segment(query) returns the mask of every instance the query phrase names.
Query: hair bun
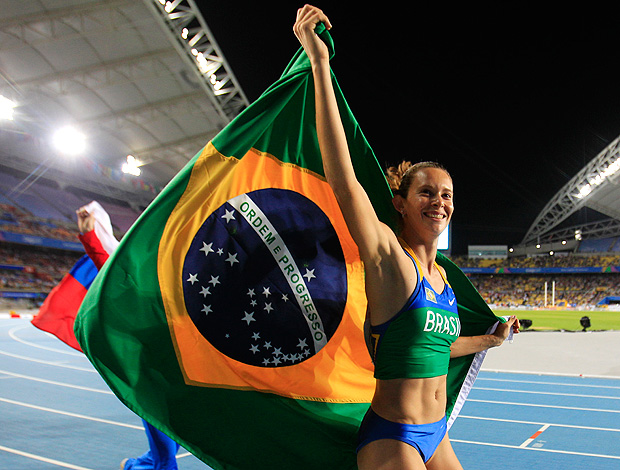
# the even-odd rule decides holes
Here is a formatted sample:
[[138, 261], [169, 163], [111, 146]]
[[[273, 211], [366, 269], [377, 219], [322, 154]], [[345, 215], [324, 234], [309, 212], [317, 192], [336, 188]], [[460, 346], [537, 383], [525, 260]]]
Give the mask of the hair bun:
[[390, 167], [386, 170], [386, 177], [388, 181], [390, 187], [393, 191], [397, 191], [400, 187], [403, 177], [407, 171], [413, 166], [411, 162], [407, 161], [402, 161], [398, 166], [394, 166]]

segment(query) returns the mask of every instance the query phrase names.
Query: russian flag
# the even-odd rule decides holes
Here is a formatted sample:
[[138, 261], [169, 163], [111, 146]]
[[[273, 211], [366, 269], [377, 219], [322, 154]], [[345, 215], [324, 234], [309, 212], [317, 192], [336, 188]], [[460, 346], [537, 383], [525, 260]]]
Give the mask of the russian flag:
[[69, 273], [65, 275], [59, 284], [53, 288], [44, 301], [38, 313], [30, 322], [36, 327], [54, 335], [67, 344], [77, 350], [83, 352], [77, 341], [73, 330], [75, 318], [83, 300], [98, 271], [107, 259], [110, 253], [114, 252], [119, 243], [114, 236], [109, 215], [97, 201], [92, 201], [83, 207], [95, 217], [95, 227], [93, 231], [80, 235], [79, 238], [88, 254], [81, 257], [75, 264]]
[[31, 322], [35, 327], [52, 334], [68, 345], [77, 350], [82, 351], [75, 337], [73, 330], [75, 318], [85, 295], [98, 272], [97, 268], [88, 255], [84, 255], [78, 260], [69, 273], [65, 275], [59, 284], [55, 286], [46, 298], [38, 313]]

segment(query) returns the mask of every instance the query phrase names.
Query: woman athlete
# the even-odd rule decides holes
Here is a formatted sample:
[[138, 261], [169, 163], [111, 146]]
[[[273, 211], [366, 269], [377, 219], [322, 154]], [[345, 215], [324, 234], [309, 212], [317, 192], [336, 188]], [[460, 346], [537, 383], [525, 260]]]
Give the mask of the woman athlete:
[[518, 333], [519, 323], [515, 316], [498, 326], [494, 334], [468, 337], [459, 336], [460, 327], [454, 294], [447, 281], [445, 272], [435, 261], [439, 234], [448, 226], [454, 209], [452, 179], [446, 170], [436, 163], [424, 162], [388, 174], [398, 185], [392, 203], [403, 219], [400, 237], [379, 220], [368, 197], [355, 175], [331, 80], [328, 49], [314, 31], [320, 21], [330, 30], [331, 22], [320, 9], [307, 5], [298, 10], [294, 31], [310, 60], [315, 83], [316, 123], [326, 179], [335, 195], [365, 267], [366, 291], [375, 365], [376, 389], [370, 408], [360, 428], [357, 459], [360, 470], [399, 469], [463, 469], [450, 444], [446, 428], [446, 375], [450, 357], [468, 355], [502, 344], [512, 330]]

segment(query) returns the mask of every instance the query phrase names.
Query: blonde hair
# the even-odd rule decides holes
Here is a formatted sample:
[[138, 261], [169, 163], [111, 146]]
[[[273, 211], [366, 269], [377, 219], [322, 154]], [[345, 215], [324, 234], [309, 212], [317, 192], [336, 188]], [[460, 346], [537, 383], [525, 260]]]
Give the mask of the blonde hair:
[[451, 177], [449, 173], [443, 165], [433, 161], [424, 161], [413, 164], [408, 161], [403, 161], [396, 166], [389, 167], [386, 171], [386, 177], [390, 187], [395, 195], [401, 195], [402, 197], [406, 197], [414, 177], [417, 172], [425, 168], [436, 168], [442, 170]]

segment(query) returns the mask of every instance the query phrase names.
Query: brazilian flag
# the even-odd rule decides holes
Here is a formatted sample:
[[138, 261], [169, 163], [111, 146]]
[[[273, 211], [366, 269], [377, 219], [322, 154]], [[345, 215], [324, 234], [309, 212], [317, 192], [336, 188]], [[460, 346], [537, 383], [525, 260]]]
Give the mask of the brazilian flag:
[[[301, 49], [292, 59], [281, 78], [202, 149], [161, 192], [130, 229], [89, 289], [76, 320], [75, 333], [83, 350], [121, 402], [215, 469], [355, 469], [356, 432], [374, 393], [373, 366], [362, 334], [366, 308], [363, 266], [324, 174], [316, 135], [313, 80], [308, 57]], [[391, 191], [332, 74], [356, 173], [372, 200], [381, 219], [391, 224]], [[483, 331], [497, 319], [489, 310], [474, 314]], [[327, 30], [319, 33], [333, 53], [333, 43]], [[458, 366], [460, 375], [471, 359]]]

